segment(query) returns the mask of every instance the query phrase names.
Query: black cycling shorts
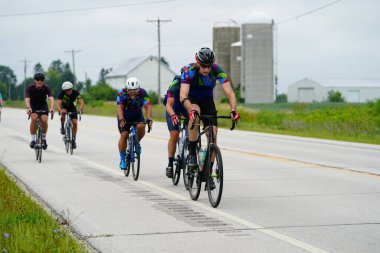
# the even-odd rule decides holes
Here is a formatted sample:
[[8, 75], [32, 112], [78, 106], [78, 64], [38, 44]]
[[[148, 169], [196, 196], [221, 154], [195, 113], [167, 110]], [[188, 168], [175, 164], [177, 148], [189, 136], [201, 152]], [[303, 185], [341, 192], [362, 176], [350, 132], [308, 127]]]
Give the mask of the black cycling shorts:
[[46, 104], [38, 105], [31, 105], [31, 107], [32, 113], [36, 113], [34, 112], [41, 110], [45, 111], [45, 112], [41, 114], [43, 115], [48, 115], [48, 111], [49, 112], [47, 104], [45, 103]]
[[124, 127], [120, 127], [119, 122], [119, 120], [117, 120], [117, 122], [118, 128], [120, 133], [124, 131], [128, 131], [129, 132], [132, 125], [128, 122], [145, 122], [145, 119], [143, 115], [144, 114], [140, 114], [134, 117], [130, 117], [126, 118], [127, 123]]
[[78, 112], [76, 108], [77, 107], [71, 108], [66, 108], [63, 106], [62, 105], [62, 109], [66, 109], [68, 113], [71, 112], [69, 113], [73, 113], [69, 115], [71, 119], [78, 119]]
[[[200, 108], [200, 114], [203, 115], [217, 115], [217, 112], [213, 97], [197, 98], [193, 97], [189, 97], [190, 102], [193, 104], [197, 104]], [[210, 124], [217, 127], [218, 126], [217, 121], [217, 119], [213, 119], [209, 120], [208, 119], [204, 119], [203, 122], [204, 126], [206, 126]]]

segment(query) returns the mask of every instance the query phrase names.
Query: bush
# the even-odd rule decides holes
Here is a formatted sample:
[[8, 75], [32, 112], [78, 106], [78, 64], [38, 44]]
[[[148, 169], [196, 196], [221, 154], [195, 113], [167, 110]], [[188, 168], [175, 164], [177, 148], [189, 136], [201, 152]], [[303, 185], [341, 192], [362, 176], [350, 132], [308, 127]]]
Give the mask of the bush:
[[328, 93], [328, 101], [331, 102], [345, 102], [345, 100], [340, 91], [338, 91], [330, 90]]

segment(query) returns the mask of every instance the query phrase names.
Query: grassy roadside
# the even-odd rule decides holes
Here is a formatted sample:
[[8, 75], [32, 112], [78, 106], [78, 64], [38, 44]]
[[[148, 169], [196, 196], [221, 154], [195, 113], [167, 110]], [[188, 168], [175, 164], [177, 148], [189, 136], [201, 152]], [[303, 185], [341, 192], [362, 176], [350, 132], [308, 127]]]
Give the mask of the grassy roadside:
[[[278, 104], [274, 103], [266, 104], [246, 104], [238, 106], [238, 110], [241, 116], [241, 119], [236, 129], [269, 133], [326, 139], [346, 141], [376, 144], [380, 144], [380, 99], [374, 102], [362, 104], [334, 103], [313, 103], [309, 104], [301, 103], [288, 103]], [[116, 113], [116, 107], [115, 102], [105, 102], [98, 106], [93, 106], [87, 105], [84, 113], [89, 114], [115, 117]], [[165, 110], [164, 106], [155, 105], [153, 109], [153, 120], [165, 122]], [[229, 104], [217, 104], [218, 115], [229, 115]], [[23, 102], [10, 101], [6, 103], [5, 106], [21, 108], [25, 108]], [[232, 123], [227, 120], [220, 120], [218, 123], [220, 127], [228, 128]]]
[[72, 237], [68, 226], [61, 225], [40, 206], [36, 203], [23, 191], [19, 188], [16, 182], [7, 175], [5, 169], [0, 166], [0, 252], [88, 252], [85, 245], [79, 242]]

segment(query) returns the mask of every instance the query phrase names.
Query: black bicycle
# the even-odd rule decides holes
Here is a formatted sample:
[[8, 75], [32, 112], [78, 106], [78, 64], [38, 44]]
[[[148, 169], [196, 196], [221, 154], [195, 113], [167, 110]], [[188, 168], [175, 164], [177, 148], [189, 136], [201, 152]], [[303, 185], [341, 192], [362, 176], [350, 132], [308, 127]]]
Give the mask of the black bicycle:
[[76, 111], [78, 112], [67, 112], [66, 121], [65, 120], [64, 131], [65, 135], [64, 135], [63, 139], [65, 146], [66, 152], [69, 153], [69, 150], [71, 155], [73, 154], [73, 136], [72, 132], [73, 124], [70, 115], [78, 115], [79, 121], [81, 120], [81, 115], [80, 111]]
[[[132, 171], [133, 177], [135, 181], [138, 180], [140, 169], [140, 160], [141, 148], [137, 133], [137, 125], [140, 124], [148, 124], [145, 122], [131, 122], [128, 124], [132, 124], [131, 129], [129, 135], [128, 141], [128, 145], [126, 159], [127, 166], [125, 170], [124, 171], [125, 176], [128, 177], [131, 169], [132, 169]], [[148, 125], [148, 133], [149, 133], [151, 129]]]
[[[196, 200], [199, 198], [202, 182], [206, 182], [205, 191], [207, 188], [209, 201], [212, 207], [216, 208], [219, 204], [221, 200], [223, 189], [223, 165], [222, 156], [219, 147], [214, 142], [213, 127], [205, 126], [201, 132], [200, 123], [198, 123], [198, 133], [197, 155], [196, 153], [197, 159], [201, 151], [206, 153], [203, 155], [204, 161], [198, 161], [198, 166], [194, 167], [189, 167], [187, 163], [188, 172], [187, 173], [189, 186], [188, 189], [192, 200]], [[200, 115], [199, 114], [198, 118], [202, 120], [204, 119], [208, 120], [217, 119], [231, 119], [230, 116], [201, 115]], [[205, 150], [202, 149], [201, 140], [201, 136], [207, 133], [207, 146]], [[230, 130], [234, 130], [236, 122], [233, 121]], [[194, 127], [195, 121], [194, 122], [192, 128]]]
[[[36, 126], [37, 126], [36, 133], [36, 140], [34, 148], [36, 156], [36, 160], [39, 161], [40, 164], [42, 159], [43, 144], [43, 140], [42, 121], [41, 116], [47, 112], [44, 110], [37, 110], [32, 113], [36, 113], [38, 116]], [[51, 119], [53, 119], [53, 114], [51, 114]], [[30, 119], [31, 115], [30, 113], [28, 119]]]
[[181, 116], [180, 115], [179, 120], [179, 135], [177, 143], [176, 153], [174, 162], [175, 168], [174, 173], [172, 179], [173, 185], [177, 185], [180, 179], [181, 171], [182, 169], [183, 173], [183, 177], [185, 188], [188, 189], [188, 181], [187, 172], [186, 159], [188, 151], [188, 136], [187, 127], [188, 119]]

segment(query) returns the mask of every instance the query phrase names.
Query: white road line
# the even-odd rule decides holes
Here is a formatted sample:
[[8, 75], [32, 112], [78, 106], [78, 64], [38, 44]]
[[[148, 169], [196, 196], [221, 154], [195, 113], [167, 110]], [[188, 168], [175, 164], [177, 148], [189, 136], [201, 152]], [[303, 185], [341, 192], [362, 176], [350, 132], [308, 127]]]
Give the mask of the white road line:
[[[302, 249], [308, 252], [317, 253], [327, 253], [327, 251], [320, 249], [309, 244], [285, 235], [270, 229], [266, 229], [266, 228], [260, 225], [243, 219], [228, 213], [209, 206], [199, 202], [190, 200], [190, 199], [179, 194], [166, 189], [151, 183], [141, 180], [135, 181], [135, 182], [135, 183], [144, 185], [176, 198], [180, 200], [185, 201], [189, 204], [199, 207], [209, 212], [216, 214], [240, 224], [250, 228], [254, 229], [259, 232], [263, 233], [277, 239]], [[109, 167], [102, 165], [82, 157], [74, 155], [72, 157], [90, 165], [92, 165], [98, 168], [111, 173], [122, 176], [122, 174], [118, 171]], [[65, 151], [62, 149], [49, 145], [49, 149], [51, 149], [55, 151], [64, 153]], [[22, 138], [27, 139], [26, 135], [21, 135], [20, 133], [10, 129], [7, 129]]]

